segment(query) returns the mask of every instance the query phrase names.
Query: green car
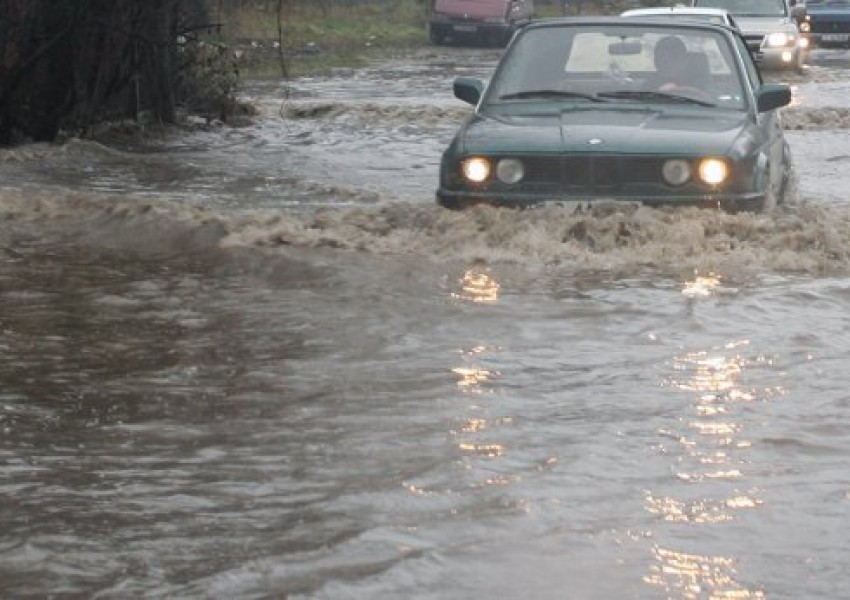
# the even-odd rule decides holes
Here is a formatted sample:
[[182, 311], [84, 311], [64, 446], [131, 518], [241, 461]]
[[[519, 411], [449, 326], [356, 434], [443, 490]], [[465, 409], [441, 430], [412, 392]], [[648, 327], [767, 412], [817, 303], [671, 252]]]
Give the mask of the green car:
[[792, 100], [789, 85], [764, 83], [743, 39], [733, 28], [698, 21], [617, 17], [582, 17], [533, 22], [518, 32], [507, 47], [489, 83], [461, 76], [454, 81], [454, 96], [477, 107], [461, 127], [442, 156], [437, 203], [457, 210], [481, 203], [510, 207], [527, 207], [548, 202], [611, 200], [648, 204], [692, 205], [754, 211], [769, 210], [790, 196], [793, 169], [788, 145], [782, 133], [778, 110]]

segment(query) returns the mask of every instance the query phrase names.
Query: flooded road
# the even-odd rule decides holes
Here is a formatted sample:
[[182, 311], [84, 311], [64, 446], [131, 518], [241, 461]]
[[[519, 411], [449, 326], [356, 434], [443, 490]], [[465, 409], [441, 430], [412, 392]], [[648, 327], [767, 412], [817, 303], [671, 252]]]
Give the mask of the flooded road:
[[845, 463], [850, 447], [850, 191], [850, 62], [823, 60], [793, 80], [795, 100], [784, 116], [799, 173], [800, 199], [772, 215], [729, 215], [702, 209], [599, 208], [577, 215], [553, 209], [517, 213], [483, 208], [456, 215], [434, 205], [439, 154], [468, 109], [449, 94], [454, 75], [486, 75], [497, 57], [491, 50], [442, 49], [378, 63], [368, 69], [290, 83], [255, 82], [244, 89], [263, 117], [239, 129], [214, 125], [132, 146], [114, 134], [107, 143], [81, 141], [0, 151], [0, 594], [12, 598], [582, 598], [843, 598], [850, 584], [850, 480]]

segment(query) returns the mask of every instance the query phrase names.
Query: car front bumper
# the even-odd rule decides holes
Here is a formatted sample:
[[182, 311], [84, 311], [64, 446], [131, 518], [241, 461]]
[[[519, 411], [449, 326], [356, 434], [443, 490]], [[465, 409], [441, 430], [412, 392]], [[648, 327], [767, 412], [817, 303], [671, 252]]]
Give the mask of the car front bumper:
[[766, 196], [764, 192], [756, 192], [729, 194], [722, 193], [694, 195], [607, 195], [593, 196], [585, 195], [543, 196], [536, 194], [498, 194], [447, 190], [440, 188], [435, 195], [439, 205], [452, 210], [461, 210], [480, 205], [518, 209], [536, 207], [547, 204], [582, 204], [599, 202], [632, 203], [654, 206], [691, 206], [707, 208], [716, 208], [732, 212], [743, 211], [759, 212], [764, 208]]
[[430, 24], [430, 30], [432, 35], [442, 38], [475, 37], [479, 37], [483, 39], [506, 39], [511, 31], [511, 26], [507, 23], [463, 22], [455, 22], [433, 21]]
[[793, 47], [769, 47], [760, 49], [755, 56], [757, 63], [761, 66], [771, 69], [791, 69], [798, 68], [803, 60], [805, 50], [798, 45]]
[[850, 46], [850, 32], [842, 33], [822, 33], [814, 32], [809, 34], [813, 44], [817, 46], [825, 47], [834, 46]]

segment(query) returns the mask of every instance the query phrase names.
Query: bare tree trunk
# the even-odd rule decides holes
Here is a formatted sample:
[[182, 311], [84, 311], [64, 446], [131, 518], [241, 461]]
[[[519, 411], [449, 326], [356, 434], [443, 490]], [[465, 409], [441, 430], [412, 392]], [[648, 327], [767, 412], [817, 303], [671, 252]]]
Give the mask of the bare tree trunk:
[[181, 53], [186, 47], [177, 40], [188, 31], [196, 32], [206, 27], [205, 0], [0, 0], [0, 144], [27, 138], [41, 140], [52, 139], [63, 125], [84, 128], [97, 118], [126, 115], [134, 116], [143, 108], [165, 123], [176, 119], [179, 89], [191, 76], [186, 70], [192, 66]]

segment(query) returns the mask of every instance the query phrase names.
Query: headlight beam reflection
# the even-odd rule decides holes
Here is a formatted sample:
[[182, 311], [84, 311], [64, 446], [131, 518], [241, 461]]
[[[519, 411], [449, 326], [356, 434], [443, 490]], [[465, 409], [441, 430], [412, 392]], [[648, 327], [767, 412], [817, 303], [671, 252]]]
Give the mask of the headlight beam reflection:
[[[656, 544], [645, 582], [662, 590], [668, 597], [695, 600], [706, 598], [734, 598], [765, 599], [763, 590], [744, 583], [737, 573], [739, 555], [746, 558], [746, 548], [728, 552], [735, 559], [715, 553], [717, 548], [708, 543], [715, 551], [710, 553], [695, 552], [703, 530], [709, 539], [721, 538], [739, 519], [743, 511], [760, 511], [765, 504], [759, 489], [748, 483], [750, 441], [740, 439], [748, 421], [744, 416], [754, 404], [782, 391], [781, 387], [766, 389], [746, 389], [741, 380], [755, 366], [773, 365], [773, 358], [747, 356], [746, 352], [752, 345], [749, 339], [737, 339], [710, 350], [687, 351], [673, 360], [671, 376], [663, 385], [691, 398], [686, 407], [692, 412], [677, 417], [676, 422], [681, 430], [663, 429], [658, 432], [666, 439], [674, 440], [676, 448], [661, 447], [665, 455], [675, 456], [672, 481], [657, 489], [644, 492], [645, 511], [659, 520], [653, 533]], [[686, 283], [682, 293], [690, 297], [706, 297], [715, 293], [721, 279], [713, 274]], [[662, 541], [668, 531], [672, 532], [671, 539], [680, 540], [683, 532], [690, 541], [688, 553]]]

